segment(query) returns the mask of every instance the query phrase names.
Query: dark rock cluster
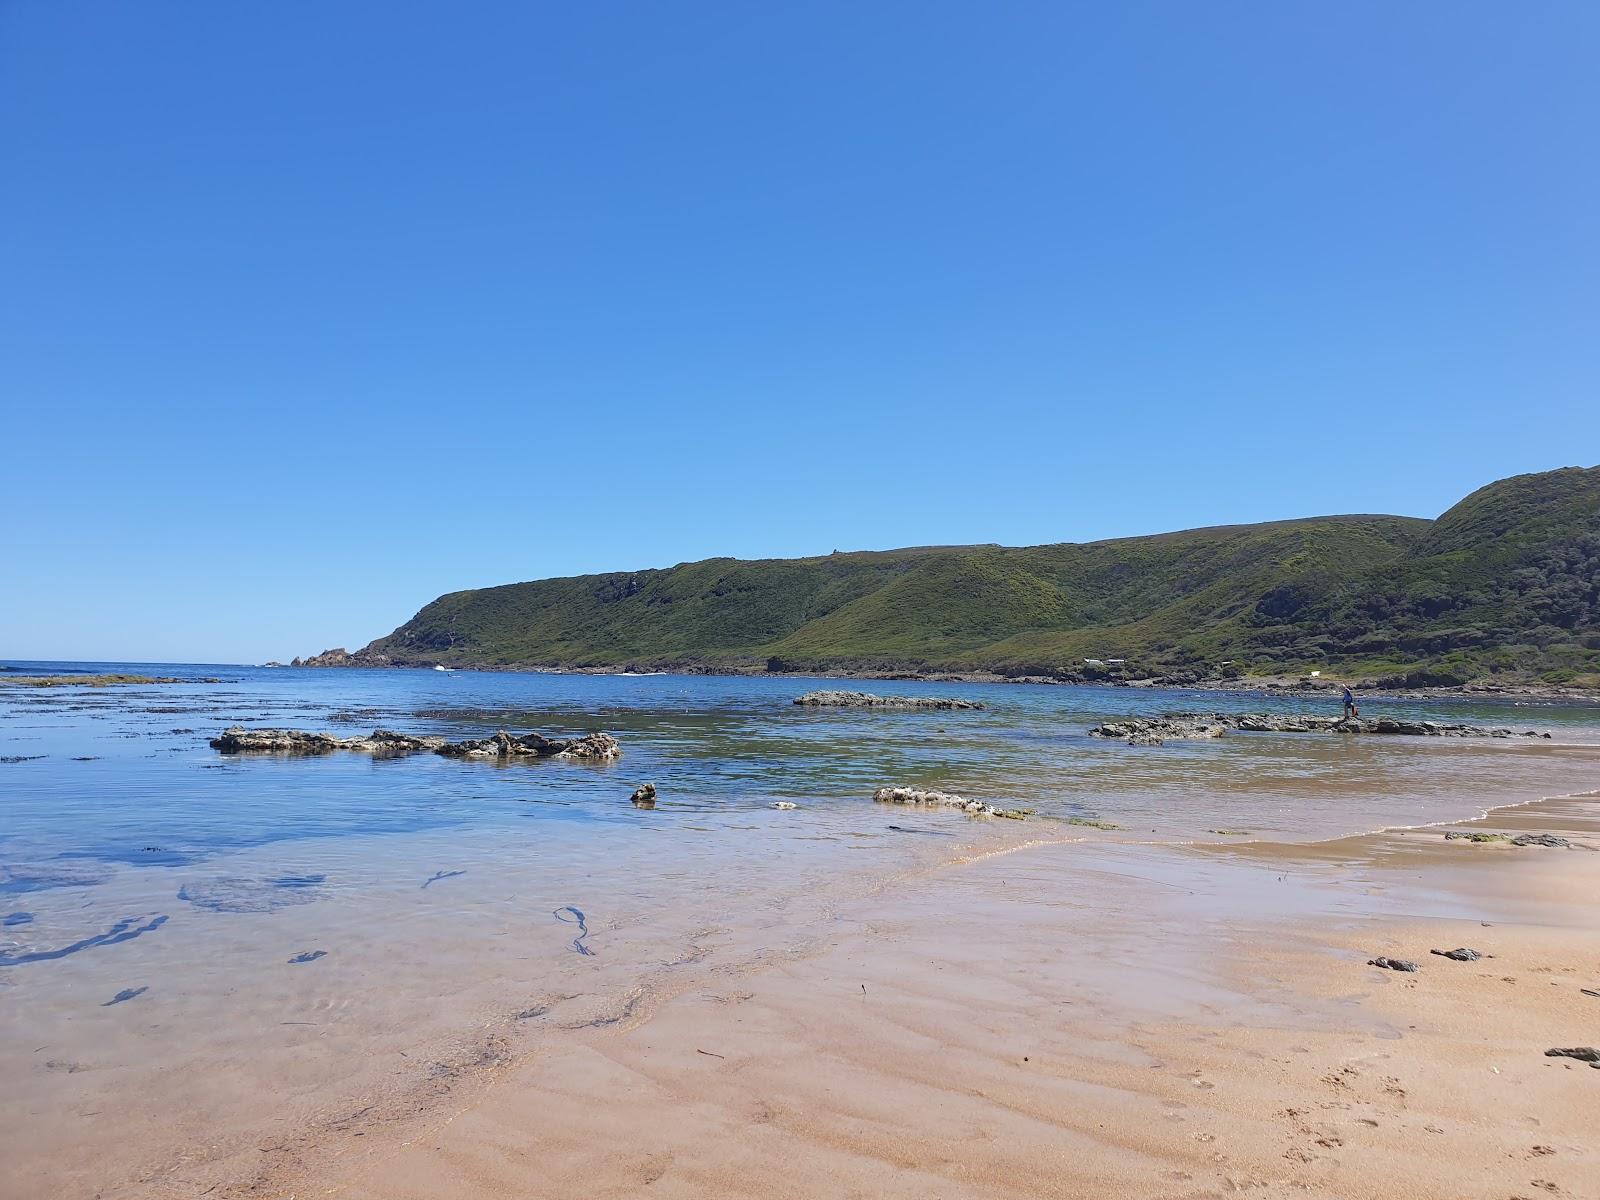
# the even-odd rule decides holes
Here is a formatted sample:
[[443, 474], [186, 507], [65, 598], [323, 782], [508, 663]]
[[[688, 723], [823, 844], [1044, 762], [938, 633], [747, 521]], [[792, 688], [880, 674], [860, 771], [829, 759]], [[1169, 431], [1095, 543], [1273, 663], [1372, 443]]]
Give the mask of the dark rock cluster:
[[882, 696], [858, 691], [827, 690], [808, 693], [795, 699], [793, 704], [809, 707], [842, 707], [948, 711], [953, 710], [982, 710], [986, 706], [980, 702], [956, 698], [932, 697]]
[[616, 738], [600, 731], [569, 739], [550, 739], [534, 732], [520, 736], [501, 731], [490, 737], [451, 743], [441, 736], [418, 736], [377, 729], [369, 736], [339, 737], [333, 734], [284, 729], [249, 729], [235, 725], [209, 741], [213, 748], [226, 753], [271, 753], [313, 755], [345, 750], [391, 755], [428, 751], [449, 757], [506, 759], [549, 758], [602, 762], [614, 760], [622, 754]]

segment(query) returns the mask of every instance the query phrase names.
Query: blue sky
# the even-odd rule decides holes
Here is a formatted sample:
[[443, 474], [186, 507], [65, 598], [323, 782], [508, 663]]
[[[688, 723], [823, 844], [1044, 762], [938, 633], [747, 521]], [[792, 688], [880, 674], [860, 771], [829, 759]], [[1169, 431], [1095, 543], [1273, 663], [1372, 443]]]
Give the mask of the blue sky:
[[1600, 459], [1600, 185], [1593, 135], [1600, 104], [1600, 7], [1593, 4], [965, 3], [318, 3], [0, 0], [0, 656], [249, 661], [366, 642], [444, 591], [543, 576], [670, 564], [714, 555], [781, 556], [936, 542], [1040, 543], [1329, 512], [1434, 514], [1491, 478]]

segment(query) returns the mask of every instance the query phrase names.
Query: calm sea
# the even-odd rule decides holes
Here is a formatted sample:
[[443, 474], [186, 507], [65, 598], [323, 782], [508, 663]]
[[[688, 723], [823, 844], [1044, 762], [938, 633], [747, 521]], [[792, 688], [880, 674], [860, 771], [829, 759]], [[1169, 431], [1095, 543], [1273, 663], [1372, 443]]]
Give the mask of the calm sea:
[[[860, 914], [897, 881], [1029, 840], [1108, 839], [1167, 842], [1246, 835], [1298, 841], [1475, 816], [1493, 805], [1600, 788], [1600, 708], [1364, 701], [1364, 711], [1551, 731], [1552, 739], [1498, 741], [1250, 734], [1149, 748], [1089, 738], [1087, 729], [1105, 717], [1176, 710], [1333, 711], [1333, 702], [1131, 689], [829, 681], [795, 677], [585, 676], [401, 670], [308, 670], [160, 664], [0, 663], [13, 674], [93, 670], [176, 676], [194, 682], [99, 689], [0, 689], [0, 936], [0, 1114], [0, 1195], [48, 1177], [53, 1196], [185, 1194], [146, 1190], [193, 1143], [213, 1157], [256, 1156], [262, 1129], [378, 1104], [411, 1105], [421, 1092], [561, 1031], [641, 1021], [665, 996], [823, 945], [840, 913]], [[467, 738], [502, 728], [558, 735], [605, 729], [622, 741], [623, 759], [604, 766], [548, 761], [502, 766], [422, 754], [384, 760], [346, 751], [310, 758], [221, 756], [206, 740], [233, 723], [363, 733], [379, 727]], [[791, 701], [808, 689], [839, 686], [981, 699], [984, 711], [896, 712], [797, 708]], [[937, 787], [1036, 812], [1022, 823], [878, 806], [869, 797], [884, 783]], [[646, 780], [661, 791], [655, 811], [635, 811], [628, 794]]]

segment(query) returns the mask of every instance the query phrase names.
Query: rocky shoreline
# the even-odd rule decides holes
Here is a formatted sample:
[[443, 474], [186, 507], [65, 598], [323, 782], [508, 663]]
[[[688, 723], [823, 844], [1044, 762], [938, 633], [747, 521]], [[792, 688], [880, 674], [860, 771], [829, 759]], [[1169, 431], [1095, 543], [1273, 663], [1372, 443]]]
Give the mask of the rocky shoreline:
[[[440, 665], [452, 670], [563, 675], [671, 674], [740, 677], [765, 676], [885, 682], [902, 681], [954, 684], [1028, 684], [1044, 686], [1094, 686], [1206, 692], [1271, 697], [1336, 699], [1343, 684], [1331, 677], [1327, 680], [1285, 676], [1202, 676], [1192, 671], [1136, 678], [1092, 678], [1063, 674], [1005, 673], [987, 670], [949, 671], [905, 669], [827, 668], [775, 671], [766, 666], [678, 661], [578, 666], [558, 664], [486, 664], [392, 657], [380, 652], [334, 648], [312, 656], [292, 660], [290, 668], [429, 669]], [[1370, 699], [1492, 699], [1526, 703], [1600, 704], [1600, 690], [1544, 683], [1479, 681], [1458, 684], [1408, 686], [1396, 679], [1354, 679], [1348, 681], [1354, 691]]]

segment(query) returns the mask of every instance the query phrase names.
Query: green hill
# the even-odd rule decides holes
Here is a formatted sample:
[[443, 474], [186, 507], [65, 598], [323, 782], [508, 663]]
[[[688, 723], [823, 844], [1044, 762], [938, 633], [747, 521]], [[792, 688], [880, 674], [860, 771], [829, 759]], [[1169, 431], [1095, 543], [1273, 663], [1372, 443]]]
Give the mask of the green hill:
[[[535, 581], [445, 595], [358, 654], [325, 661], [468, 666], [738, 670], [978, 671], [1080, 678], [1106, 675], [1281, 673], [1334, 665], [1349, 673], [1443, 682], [1489, 676], [1600, 682], [1600, 468], [1569, 468], [1503, 480], [1475, 492], [1435, 521], [1393, 516], [1340, 516], [1204, 529], [1083, 544], [932, 547], [787, 560], [714, 559], [662, 569]], [[1123, 668], [1084, 662], [1125, 658]]]

